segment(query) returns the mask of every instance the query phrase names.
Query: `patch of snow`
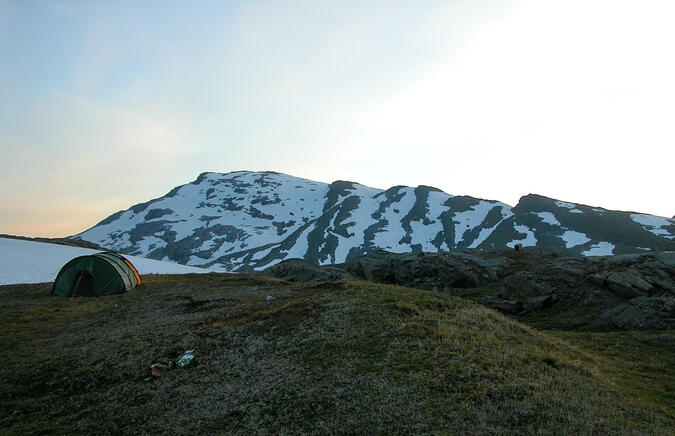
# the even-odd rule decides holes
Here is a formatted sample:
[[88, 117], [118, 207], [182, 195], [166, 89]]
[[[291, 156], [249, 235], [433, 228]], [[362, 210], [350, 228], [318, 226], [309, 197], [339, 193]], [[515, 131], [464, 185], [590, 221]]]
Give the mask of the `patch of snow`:
[[650, 232], [655, 235], [664, 237], [668, 239], [675, 239], [675, 235], [673, 235], [667, 230], [662, 227], [666, 227], [675, 225], [675, 220], [646, 214], [631, 214], [630, 216], [633, 221], [641, 225], [645, 230]]
[[559, 207], [570, 209], [574, 209], [576, 206], [573, 204], [568, 202], [560, 201], [555, 201], [555, 204]]
[[[0, 238], [0, 251], [3, 261], [0, 265], [0, 285], [27, 283], [40, 283], [53, 281], [60, 270], [67, 262], [76, 257], [100, 252], [97, 250], [47, 243], [6, 238]], [[148, 274], [168, 274], [205, 273], [211, 271], [203, 268], [190, 267], [174, 263], [165, 262], [134, 256], [124, 256], [136, 267], [141, 275]]]
[[412, 229], [411, 241], [411, 245], [420, 244], [422, 251], [429, 252], [435, 252], [437, 249], [433, 242], [437, 234], [443, 230], [442, 223], [438, 220], [426, 225], [421, 221], [411, 221], [410, 225]]
[[376, 222], [371, 216], [373, 210], [376, 210], [379, 204], [378, 199], [373, 198], [381, 191], [376, 189], [367, 187], [359, 184], [355, 184], [350, 196], [355, 195], [359, 198], [359, 206], [354, 210], [350, 211], [350, 216], [338, 223], [338, 225], [348, 225], [348, 233], [353, 235], [347, 238], [333, 231], [336, 223], [337, 215], [332, 219], [331, 223], [326, 231], [334, 235], [338, 240], [338, 244], [335, 250], [335, 255], [334, 262], [339, 263], [344, 262], [349, 252], [353, 247], [360, 246], [364, 243], [364, 233], [366, 228]]
[[423, 251], [434, 252], [438, 250], [432, 241], [443, 231], [443, 226], [440, 218], [441, 214], [447, 211], [448, 207], [444, 204], [451, 196], [443, 192], [433, 191], [428, 193], [427, 204], [428, 210], [426, 217], [432, 222], [424, 225], [423, 220], [415, 221], [411, 221], [410, 225], [412, 229], [411, 240], [411, 245], [420, 244]]
[[167, 261], [161, 261], [135, 256], [130, 256], [124, 255], [137, 269], [140, 275], [149, 274], [176, 274], [199, 273], [203, 273], [212, 272], [212, 269], [202, 268], [183, 265]]
[[579, 214], [583, 214], [584, 212], [576, 208], [578, 206], [572, 203], [561, 201], [555, 201], [555, 204], [559, 207], [563, 208], [570, 209], [569, 212], [572, 213]]
[[582, 255], [587, 256], [605, 256], [612, 255], [615, 247], [614, 245], [608, 242], [599, 242], [591, 246], [590, 249], [582, 252]]
[[478, 226], [483, 222], [490, 211], [495, 207], [495, 203], [484, 201], [480, 201], [477, 205], [472, 206], [470, 210], [455, 213], [453, 216], [453, 220], [455, 223], [455, 245], [457, 246], [463, 239], [466, 232]]
[[[406, 194], [397, 202], [392, 203], [384, 212], [381, 218], [386, 220], [388, 224], [384, 227], [382, 232], [376, 233], [372, 243], [378, 247], [386, 247], [389, 251], [396, 252], [409, 252], [411, 248], [407, 245], [399, 244], [399, 242], [406, 234], [401, 224], [401, 220], [406, 216], [415, 203], [415, 196], [413, 188], [406, 187], [401, 189]], [[383, 195], [377, 198], [382, 202], [385, 202], [387, 198]]]
[[263, 259], [266, 255], [267, 256], [274, 247], [270, 247], [270, 248], [256, 252], [251, 258], [252, 261], [255, 261]]
[[542, 221], [543, 222], [551, 225], [560, 226], [561, 224], [557, 219], [553, 213], [549, 212], [539, 212], [533, 214], [537, 215]]
[[309, 246], [308, 239], [309, 233], [314, 229], [312, 226], [308, 226], [298, 237], [295, 244], [289, 249], [286, 253], [285, 259], [294, 258], [303, 258], [307, 252]]
[[448, 207], [444, 203], [454, 196], [448, 194], [444, 192], [436, 191], [429, 192], [427, 201], [429, 209], [428, 217], [433, 220], [439, 220], [442, 213], [448, 210]]
[[525, 234], [526, 236], [524, 239], [514, 240], [506, 244], [508, 247], [513, 248], [516, 244], [520, 243], [524, 247], [532, 246], [536, 246], [537, 240], [534, 233], [531, 229], [524, 225], [517, 225], [513, 228], [519, 233]]
[[508, 206], [502, 206], [502, 212], [501, 210], [502, 219], [493, 226], [489, 228], [485, 228], [481, 230], [477, 238], [470, 244], [468, 248], [477, 248], [484, 240], [488, 238], [497, 227], [506, 219], [514, 214], [509, 210], [508, 211]]
[[586, 234], [574, 231], [567, 230], [560, 237], [565, 243], [568, 249], [573, 247], [587, 243], [592, 240], [586, 236]]
[[159, 248], [163, 248], [167, 245], [165, 241], [153, 235], [147, 236], [140, 241], [137, 242], [138, 246], [142, 253], [148, 253], [154, 249]]

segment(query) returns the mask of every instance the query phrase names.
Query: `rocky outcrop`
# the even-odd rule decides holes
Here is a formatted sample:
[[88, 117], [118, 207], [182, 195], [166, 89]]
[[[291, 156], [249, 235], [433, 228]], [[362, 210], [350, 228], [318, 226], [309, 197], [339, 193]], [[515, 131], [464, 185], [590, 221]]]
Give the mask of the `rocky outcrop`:
[[607, 287], [617, 294], [625, 298], [653, 295], [661, 293], [675, 297], [675, 252], [661, 252], [647, 255], [627, 255], [604, 259], [604, 267], [591, 277], [594, 281]]
[[369, 255], [358, 257], [347, 262], [343, 267], [353, 276], [366, 280], [430, 290], [450, 291], [454, 288], [473, 288], [496, 281], [504, 273], [511, 261], [506, 258], [483, 258], [476, 255], [463, 252], [429, 253], [410, 253], [400, 254], [378, 251]]
[[675, 267], [673, 263], [675, 253], [671, 252], [596, 258], [569, 257], [557, 259], [532, 270], [516, 272], [503, 280], [503, 287], [500, 292], [502, 298], [524, 301], [531, 298], [555, 295], [559, 300], [588, 305], [598, 304], [613, 299], [628, 299], [640, 296], [675, 296]]
[[301, 259], [289, 259], [273, 266], [263, 271], [263, 274], [289, 281], [308, 282], [332, 282], [351, 277], [348, 273], [341, 269], [336, 267], [320, 267]]
[[611, 309], [605, 312], [589, 326], [589, 330], [596, 331], [637, 330], [656, 330], [675, 329], [675, 299], [669, 298], [647, 297], [642, 296], [634, 298], [625, 303]]
[[378, 251], [352, 259], [344, 264], [320, 267], [300, 259], [287, 260], [265, 270], [264, 274], [291, 281], [316, 282], [329, 282], [350, 278], [444, 292], [469, 297], [486, 306], [527, 321], [531, 316], [539, 320], [556, 317], [555, 328], [591, 328], [597, 330], [658, 329], [673, 329], [673, 310], [675, 298], [675, 252], [662, 252], [597, 258], [565, 257], [556, 252], [532, 248], [526, 248], [519, 251], [493, 251], [471, 250], [436, 253], [409, 253], [401, 254]]
[[[670, 302], [657, 311], [655, 302], [675, 298], [675, 252], [663, 252], [595, 258], [567, 257], [536, 249], [527, 249], [517, 252], [468, 250], [459, 252], [424, 254], [395, 254], [380, 251], [348, 261], [343, 267], [355, 277], [372, 281], [446, 292], [456, 295], [468, 295], [484, 305], [510, 315], [523, 316], [538, 314], [539, 318], [550, 315], [565, 320], [558, 323], [559, 328], [584, 328], [601, 316], [594, 328], [616, 329], [641, 328], [670, 328], [667, 312]], [[616, 307], [618, 312], [607, 319], [607, 311]], [[660, 315], [649, 315], [651, 309]], [[635, 297], [644, 297], [650, 300], [640, 300]]]

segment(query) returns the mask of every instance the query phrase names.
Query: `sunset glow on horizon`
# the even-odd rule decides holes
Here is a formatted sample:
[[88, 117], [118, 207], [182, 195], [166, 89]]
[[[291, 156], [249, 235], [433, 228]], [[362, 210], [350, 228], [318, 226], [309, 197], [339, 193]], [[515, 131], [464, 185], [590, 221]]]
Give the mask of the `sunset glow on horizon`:
[[29, 1], [0, 0], [0, 144], [2, 179], [0, 186], [0, 233], [56, 237], [78, 234], [114, 212], [163, 195], [206, 171], [269, 170], [323, 182], [349, 180], [373, 187], [431, 185], [453, 195], [468, 195], [515, 204], [521, 196], [532, 193], [583, 204], [671, 217], [675, 213], [674, 176], [675, 148], [675, 3], [668, 1], [566, 1], [287, 2]]

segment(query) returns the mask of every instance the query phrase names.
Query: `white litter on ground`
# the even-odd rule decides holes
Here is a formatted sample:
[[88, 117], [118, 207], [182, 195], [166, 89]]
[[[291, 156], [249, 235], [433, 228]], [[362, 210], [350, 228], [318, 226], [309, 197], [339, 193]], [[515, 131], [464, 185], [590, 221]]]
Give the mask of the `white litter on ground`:
[[185, 351], [178, 359], [177, 358], [176, 364], [181, 367], [184, 367], [190, 364], [190, 362], [194, 359], [195, 355], [194, 356], [195, 350], [193, 349]]

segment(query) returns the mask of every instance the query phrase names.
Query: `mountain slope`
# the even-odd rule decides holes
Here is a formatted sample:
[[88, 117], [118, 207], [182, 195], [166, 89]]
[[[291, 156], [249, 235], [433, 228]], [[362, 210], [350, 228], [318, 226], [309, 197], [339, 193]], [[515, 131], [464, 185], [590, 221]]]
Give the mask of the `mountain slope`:
[[504, 203], [465, 196], [453, 196], [432, 187], [395, 186], [384, 191], [345, 181], [326, 184], [272, 172], [240, 171], [226, 174], [203, 173], [192, 183], [177, 187], [163, 197], [139, 204], [110, 216], [92, 228], [74, 237], [125, 253], [197, 266], [213, 266], [228, 271], [243, 271], [268, 267], [286, 258], [302, 258], [318, 264], [338, 263], [376, 249], [398, 252], [423, 251], [431, 252], [464, 248], [495, 248], [512, 247], [516, 244], [562, 249], [574, 254], [591, 255], [619, 254], [643, 250], [675, 248], [675, 220], [647, 215], [611, 211], [554, 200], [535, 195], [524, 196], [514, 209]]

